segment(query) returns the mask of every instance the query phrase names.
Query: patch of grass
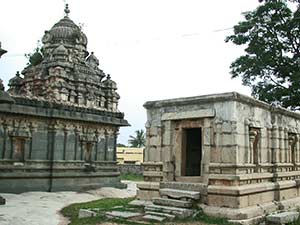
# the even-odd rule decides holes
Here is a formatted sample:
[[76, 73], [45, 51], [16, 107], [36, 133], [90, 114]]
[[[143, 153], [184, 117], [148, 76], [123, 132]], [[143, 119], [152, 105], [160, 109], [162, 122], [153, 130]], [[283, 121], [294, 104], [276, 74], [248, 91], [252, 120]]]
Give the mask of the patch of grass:
[[209, 224], [213, 224], [228, 225], [232, 225], [232, 223], [229, 223], [226, 219], [222, 218], [220, 218], [208, 216], [201, 211], [193, 218], [187, 218], [187, 221], [199, 221]]
[[[122, 199], [118, 198], [109, 198], [107, 199], [103, 199], [89, 202], [85, 203], [79, 203], [73, 204], [62, 209], [62, 214], [66, 217], [70, 218], [71, 222], [70, 225], [91, 225], [100, 224], [103, 222], [111, 221], [120, 224], [124, 224], [139, 225], [143, 223], [139, 223], [128, 221], [121, 219], [110, 219], [110, 220], [105, 217], [105, 212], [114, 210], [115, 211], [121, 211], [128, 210], [128, 211], [133, 208], [138, 208], [135, 206], [131, 206], [127, 204], [135, 198], [126, 198]], [[93, 208], [98, 208], [99, 210], [97, 213], [97, 217], [85, 218], [78, 218], [79, 209], [90, 209]], [[114, 208], [117, 207], [119, 208]]]
[[170, 221], [166, 223], [168, 224], [166, 225], [173, 225], [178, 224], [182, 225], [189, 224], [195, 224], [195, 225], [199, 224], [203, 225], [205, 224], [210, 225], [208, 224], [217, 225], [234, 225], [226, 220], [228, 219], [222, 218], [212, 217], [204, 214], [202, 210], [201, 209], [197, 209], [200, 210], [197, 212], [199, 213], [194, 216], [186, 218], [181, 219], [179, 218], [176, 219], [170, 223]]
[[[145, 225], [144, 222], [135, 221], [131, 221], [123, 219], [109, 219], [105, 217], [105, 212], [112, 211], [130, 211], [143, 212], [143, 207], [137, 206], [132, 206], [127, 204], [135, 198], [126, 198], [122, 199], [118, 198], [109, 198], [107, 199], [102, 199], [85, 203], [77, 203], [66, 207], [62, 210], [62, 214], [66, 217], [69, 217], [71, 222], [70, 225], [93, 225], [100, 224], [106, 222], [112, 222], [117, 224], [140, 225]], [[216, 224], [225, 225], [231, 225], [226, 219], [210, 217], [205, 215], [201, 210], [196, 216], [184, 219], [176, 219], [173, 221], [167, 221], [159, 223], [147, 223], [150, 224], [180, 224], [182, 225], [188, 223], [195, 223], [200, 222], [204, 224], [211, 224], [218, 225]], [[79, 219], [78, 217], [79, 209], [92, 209], [98, 208], [96, 217], [87, 218], [83, 218]]]
[[132, 174], [128, 173], [129, 174], [121, 174], [120, 177], [121, 180], [125, 180], [136, 181], [143, 181], [143, 175]]
[[297, 210], [299, 214], [297, 219], [295, 219], [297, 220], [291, 223], [286, 224], [289, 225], [300, 225], [300, 209]]

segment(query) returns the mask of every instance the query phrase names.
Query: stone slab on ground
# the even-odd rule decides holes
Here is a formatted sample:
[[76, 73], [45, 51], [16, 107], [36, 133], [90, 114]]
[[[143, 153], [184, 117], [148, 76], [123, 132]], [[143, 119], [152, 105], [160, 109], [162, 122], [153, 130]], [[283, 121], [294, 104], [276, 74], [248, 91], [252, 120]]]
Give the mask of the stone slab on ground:
[[135, 212], [123, 211], [110, 211], [112, 212], [107, 212], [105, 213], [106, 217], [111, 218], [121, 218], [128, 219], [134, 217], [140, 216], [143, 214]]
[[182, 208], [175, 207], [161, 206], [157, 205], [153, 205], [151, 206], [147, 206], [145, 207], [145, 211], [152, 211], [166, 213], [173, 214], [179, 217], [180, 218], [185, 218], [190, 216], [193, 215], [194, 211], [194, 210]]
[[137, 186], [139, 189], [154, 190], [159, 190], [160, 186], [160, 183], [158, 182], [150, 182], [140, 181], [142, 182], [137, 182]]
[[147, 220], [152, 220], [160, 222], [164, 221], [166, 218], [167, 217], [163, 217], [154, 215], [146, 215], [142, 217], [144, 218], [142, 219]]
[[254, 217], [249, 219], [239, 220], [228, 220], [229, 223], [236, 225], [251, 225], [255, 224], [264, 225], [266, 224], [264, 223], [265, 217], [263, 216], [257, 216], [259, 217]]
[[282, 225], [283, 224], [287, 224], [296, 221], [299, 217], [300, 216], [299, 212], [291, 211], [290, 212], [286, 212], [270, 215], [266, 217], [266, 221], [271, 223], [274, 224]]
[[177, 199], [186, 198], [188, 198], [196, 200], [200, 199], [200, 194], [199, 192], [191, 191], [181, 190], [175, 189], [163, 188], [165, 189], [160, 189], [160, 191], [159, 191], [161, 196], [166, 196]]
[[78, 218], [82, 218], [93, 217], [97, 215], [97, 213], [93, 211], [86, 209], [80, 209], [79, 211]]
[[162, 205], [175, 207], [190, 208], [192, 207], [192, 202], [188, 201], [177, 200], [175, 199], [159, 198], [153, 198], [152, 200], [154, 204], [158, 205]]
[[146, 216], [147, 214], [159, 216], [165, 217], [172, 220], [173, 219], [175, 218], [175, 215], [166, 213], [162, 213], [153, 211], [147, 211], [145, 212]]
[[138, 206], [142, 206], [153, 205], [153, 203], [151, 201], [139, 200], [136, 199], [134, 200], [130, 202], [129, 201], [129, 205]]

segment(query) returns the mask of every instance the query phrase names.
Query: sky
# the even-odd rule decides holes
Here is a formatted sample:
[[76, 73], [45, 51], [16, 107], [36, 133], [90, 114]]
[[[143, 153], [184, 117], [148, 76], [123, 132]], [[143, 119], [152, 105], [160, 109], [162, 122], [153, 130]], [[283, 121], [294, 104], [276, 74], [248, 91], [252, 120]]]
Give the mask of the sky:
[[117, 83], [120, 96], [119, 110], [125, 113], [125, 117], [132, 127], [121, 128], [118, 143], [128, 144], [129, 135], [133, 135], [136, 130], [145, 129], [146, 112], [142, 105], [147, 101], [149, 101], [235, 91], [243, 94], [250, 95], [250, 89], [241, 85], [241, 79], [231, 79], [229, 66], [231, 62], [243, 53], [243, 47], [224, 42], [225, 37], [233, 33], [232, 27], [243, 19], [242, 12], [252, 10], [258, 6], [258, 0], [218, 0], [213, 1], [195, 0], [72, 0], [65, 1], [60, 0], [0, 0], [1, 6], [0, 21], [0, 40], [2, 44], [2, 48], [8, 51], [0, 60], [0, 77], [6, 86], [9, 79], [13, 77], [17, 71], [22, 71], [26, 65], [27, 61], [23, 54], [32, 52], [37, 46], [38, 41], [42, 38], [44, 31], [49, 29], [64, 16], [64, 6], [67, 1], [70, 11], [69, 17], [77, 24], [83, 27], [83, 32], [88, 36], [88, 52], [93, 51], [101, 63], [99, 67]]

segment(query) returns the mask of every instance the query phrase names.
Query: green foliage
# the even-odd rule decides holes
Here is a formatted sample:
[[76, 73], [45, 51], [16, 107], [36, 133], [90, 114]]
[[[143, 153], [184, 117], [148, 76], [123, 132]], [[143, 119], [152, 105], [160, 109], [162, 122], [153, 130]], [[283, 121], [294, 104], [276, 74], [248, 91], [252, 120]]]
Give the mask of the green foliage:
[[245, 54], [236, 59], [230, 66], [231, 70], [232, 78], [241, 77], [243, 85], [251, 87], [252, 95], [260, 100], [270, 103], [275, 103], [294, 110], [300, 108], [300, 72], [299, 68], [300, 64], [300, 8], [298, 7], [292, 11], [292, 4], [282, 0], [270, 0], [264, 2], [254, 10], [244, 14], [245, 20], [234, 26], [234, 34], [230, 36], [226, 37], [226, 42], [231, 42], [237, 45], [245, 45]]
[[[145, 224], [145, 222], [133, 221], [122, 219], [109, 219], [105, 217], [105, 212], [112, 211], [128, 211], [143, 212], [143, 207], [139, 206], [132, 206], [127, 203], [131, 202], [134, 198], [116, 199], [118, 198], [110, 198], [108, 199], [102, 199], [85, 203], [79, 203], [73, 204], [62, 209], [62, 213], [65, 217], [69, 217], [71, 222], [70, 225], [94, 225], [103, 223], [108, 222], [113, 222], [117, 224], [123, 224], [140, 225]], [[232, 224], [225, 219], [206, 216], [200, 209], [198, 214], [192, 217], [181, 219], [176, 218], [173, 222], [166, 221], [159, 223], [150, 223], [153, 224], [164, 224], [168, 225], [175, 224], [199, 224], [198, 222], [202, 223], [200, 224], [228, 225]], [[78, 218], [79, 209], [90, 209], [93, 208], [98, 208], [97, 216], [89, 218]]]
[[198, 214], [196, 216], [183, 219], [177, 221], [181, 223], [188, 222], [193, 222], [197, 221], [202, 222], [205, 224], [222, 225], [233, 225], [233, 224], [228, 222], [226, 219], [222, 218], [220, 218], [208, 216], [201, 211], [203, 210], [200, 210]]
[[144, 147], [145, 145], [146, 140], [144, 130], [140, 129], [142, 130], [136, 130], [135, 132], [136, 136], [134, 137], [135, 136], [130, 136], [130, 140], [129, 138], [128, 142], [129, 143], [131, 147]]
[[[63, 207], [62, 213], [64, 216], [69, 217], [71, 221], [70, 225], [92, 225], [101, 224], [101, 222], [111, 221], [115, 222], [119, 224], [125, 224], [140, 225], [141, 223], [130, 222], [122, 219], [109, 220], [104, 216], [105, 212], [115, 210], [121, 211], [124, 210], [129, 210], [137, 207], [131, 206], [127, 204], [134, 199], [132, 198], [123, 198], [125, 199], [117, 198], [109, 198], [107, 199], [103, 199], [89, 202], [85, 203], [79, 203], [73, 204], [64, 208]], [[99, 210], [97, 217], [85, 218], [78, 219], [78, 215], [79, 209], [89, 209], [91, 208], [98, 208]], [[121, 208], [113, 208], [117, 206]]]
[[118, 142], [117, 147], [128, 147], [126, 145], [119, 143]]
[[26, 64], [34, 66], [37, 65], [42, 62], [43, 58], [43, 55], [41, 51], [40, 41], [38, 41], [37, 46], [34, 50], [33, 53], [24, 54], [26, 55], [24, 56], [28, 59], [28, 63]]
[[295, 219], [297, 220], [293, 222], [286, 225], [299, 225], [300, 223], [300, 208], [297, 209], [297, 210], [299, 214], [297, 219]]

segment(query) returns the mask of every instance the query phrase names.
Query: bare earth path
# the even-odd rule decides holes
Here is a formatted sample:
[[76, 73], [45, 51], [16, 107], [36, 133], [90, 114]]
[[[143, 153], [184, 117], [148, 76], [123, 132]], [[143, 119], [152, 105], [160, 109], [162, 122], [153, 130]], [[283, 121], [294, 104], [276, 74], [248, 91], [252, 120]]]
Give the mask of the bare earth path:
[[0, 225], [56, 225], [60, 224], [61, 225], [66, 224], [67, 220], [58, 213], [63, 207], [73, 203], [85, 202], [109, 197], [120, 198], [136, 196], [136, 187], [135, 183], [123, 181], [128, 184], [128, 189], [103, 188], [83, 193], [71, 192], [27, 192], [20, 194], [10, 194], [0, 193], [6, 200], [6, 205], [0, 205]]

